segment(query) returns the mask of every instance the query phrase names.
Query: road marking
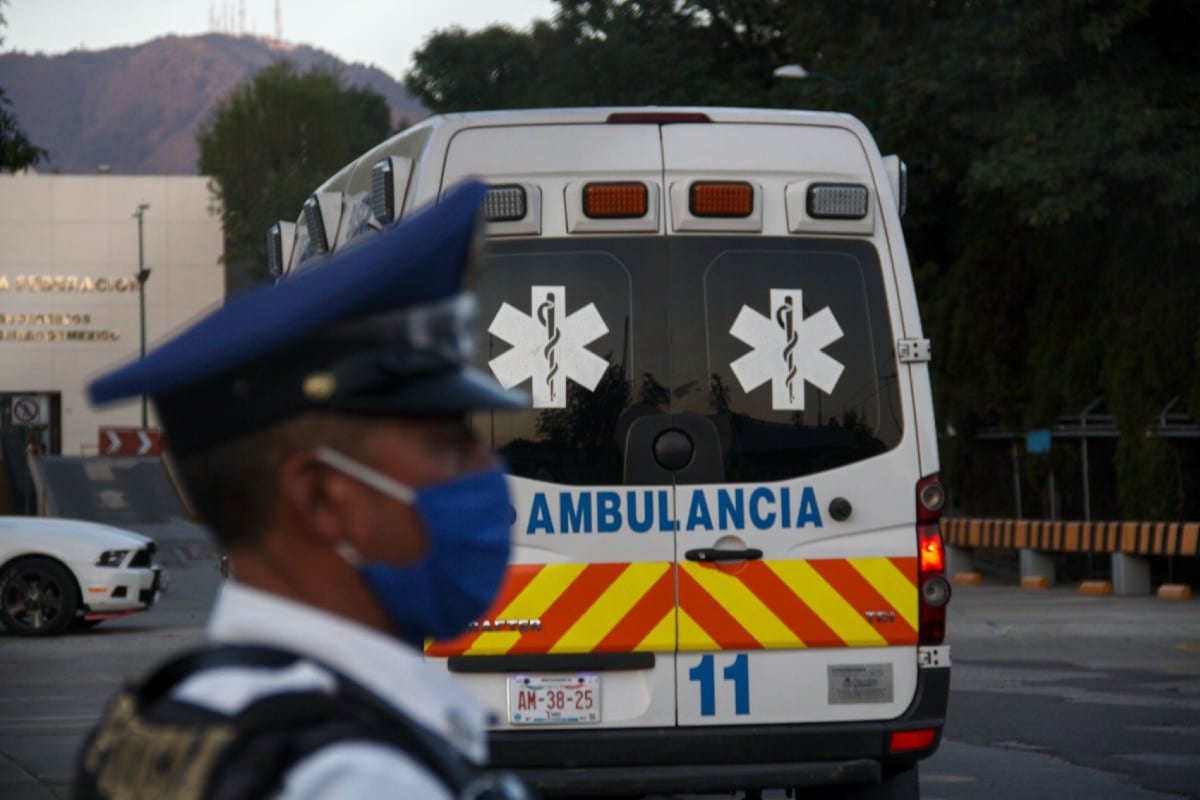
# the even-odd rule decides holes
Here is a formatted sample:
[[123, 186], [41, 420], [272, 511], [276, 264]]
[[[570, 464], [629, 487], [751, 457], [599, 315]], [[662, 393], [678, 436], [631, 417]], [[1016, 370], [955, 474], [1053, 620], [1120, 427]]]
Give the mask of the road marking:
[[[919, 777], [920, 783], [943, 784], [958, 784], [975, 782], [976, 778], [964, 775], [930, 774], [921, 773]], [[928, 797], [923, 800], [930, 800]]]
[[1200, 652], [1200, 642], [1180, 642], [1175, 645], [1175, 649], [1185, 652]]

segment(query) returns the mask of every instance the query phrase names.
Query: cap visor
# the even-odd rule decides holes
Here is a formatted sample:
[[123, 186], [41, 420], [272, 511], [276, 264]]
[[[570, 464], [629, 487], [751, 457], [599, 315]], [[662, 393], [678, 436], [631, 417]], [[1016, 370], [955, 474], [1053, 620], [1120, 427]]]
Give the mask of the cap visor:
[[472, 367], [464, 367], [459, 370], [431, 375], [411, 377], [391, 393], [370, 398], [357, 398], [344, 405], [346, 410], [373, 413], [421, 414], [438, 413], [453, 413], [480, 410], [517, 410], [530, 408], [530, 398], [526, 392], [505, 389], [491, 377]]

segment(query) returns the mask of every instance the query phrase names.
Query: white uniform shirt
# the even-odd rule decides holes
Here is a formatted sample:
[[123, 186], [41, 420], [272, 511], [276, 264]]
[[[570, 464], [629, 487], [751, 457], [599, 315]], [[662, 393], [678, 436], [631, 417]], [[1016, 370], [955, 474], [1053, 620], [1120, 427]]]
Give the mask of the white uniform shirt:
[[[486, 759], [486, 710], [451, 679], [425, 665], [421, 655], [399, 641], [345, 619], [229, 580], [223, 586], [210, 617], [207, 634], [213, 642], [272, 646], [315, 659], [348, 676], [415, 721], [445, 739], [471, 761], [482, 764]], [[450, 798], [449, 792], [437, 777], [404, 753], [373, 742], [346, 741], [325, 747], [293, 766], [286, 775], [280, 797], [286, 800], [377, 797]], [[184, 680], [172, 693], [173, 698], [232, 715], [258, 699], [283, 691], [310, 690], [333, 692], [335, 677], [317, 663], [302, 660], [287, 668], [231, 667], [211, 669]]]

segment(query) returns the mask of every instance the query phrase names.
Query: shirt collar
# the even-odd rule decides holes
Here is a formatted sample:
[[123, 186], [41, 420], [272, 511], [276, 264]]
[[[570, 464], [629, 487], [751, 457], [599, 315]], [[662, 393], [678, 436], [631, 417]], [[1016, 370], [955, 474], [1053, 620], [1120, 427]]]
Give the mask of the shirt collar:
[[473, 761], [486, 761], [487, 710], [446, 674], [435, 671], [423, 661], [423, 657], [402, 642], [347, 619], [298, 602], [230, 580], [225, 581], [213, 607], [207, 627], [208, 637], [215, 642], [258, 644], [279, 647], [322, 663], [353, 679], [424, 726], [442, 735]]

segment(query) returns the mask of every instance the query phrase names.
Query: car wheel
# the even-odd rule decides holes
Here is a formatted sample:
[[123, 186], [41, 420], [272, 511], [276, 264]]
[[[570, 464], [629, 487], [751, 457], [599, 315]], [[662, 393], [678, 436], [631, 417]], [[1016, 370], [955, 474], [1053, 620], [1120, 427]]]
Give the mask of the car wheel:
[[64, 567], [49, 559], [32, 557], [17, 560], [6, 567], [0, 575], [0, 622], [10, 633], [26, 636], [51, 636], [62, 632], [73, 622], [79, 605], [78, 591], [72, 576]]

